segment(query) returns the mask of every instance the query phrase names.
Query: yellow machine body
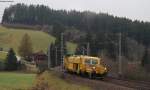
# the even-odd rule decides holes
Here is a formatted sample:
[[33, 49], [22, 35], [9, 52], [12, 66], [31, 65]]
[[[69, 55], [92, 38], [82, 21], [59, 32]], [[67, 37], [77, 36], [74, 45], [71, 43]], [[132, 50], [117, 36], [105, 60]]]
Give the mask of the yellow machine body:
[[106, 75], [108, 71], [107, 72], [107, 68], [103, 65], [101, 63], [101, 58], [88, 56], [78, 55], [76, 56], [69, 56], [64, 58], [64, 64], [65, 70], [70, 71], [68, 72], [73, 72], [79, 74], [85, 74], [94, 75], [102, 77]]

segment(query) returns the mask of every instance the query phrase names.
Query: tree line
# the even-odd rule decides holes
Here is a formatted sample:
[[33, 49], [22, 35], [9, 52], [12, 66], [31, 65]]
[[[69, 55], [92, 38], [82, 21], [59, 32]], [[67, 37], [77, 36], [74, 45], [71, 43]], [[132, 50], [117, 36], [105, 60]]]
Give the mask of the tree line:
[[[52, 26], [52, 33], [48, 27], [48, 31], [57, 38], [59, 37], [61, 32], [70, 32], [66, 34], [65, 33], [66, 37], [73, 37], [73, 38], [78, 37], [78, 39], [74, 41], [78, 44], [77, 53], [81, 53], [83, 46], [84, 48], [86, 47], [86, 43], [90, 43], [90, 54], [94, 56], [95, 56], [104, 51], [106, 51], [109, 56], [114, 57], [116, 56], [117, 49], [116, 48], [117, 46], [113, 43], [112, 42], [118, 43], [118, 33], [122, 33], [122, 55], [132, 60], [132, 59], [136, 59], [135, 55], [136, 56], [142, 61], [142, 66], [144, 61], [147, 65], [147, 63], [150, 63], [149, 59], [146, 59], [142, 60], [144, 58], [149, 58], [147, 54], [149, 54], [149, 51], [147, 51], [150, 47], [149, 48], [150, 42], [150, 23], [136, 20], [134, 21], [130, 20], [130, 19], [118, 17], [104, 13], [98, 13], [87, 11], [80, 12], [80, 11], [73, 10], [69, 11], [65, 10], [56, 10], [43, 5], [28, 5], [30, 6], [23, 4], [17, 4], [9, 7], [5, 9], [3, 17], [2, 22], [3, 25], [8, 24], [13, 24], [34, 25], [38, 25], [43, 26], [45, 25]], [[72, 36], [68, 35], [73, 32], [73, 28], [75, 30]], [[67, 39], [68, 41], [72, 41], [72, 38], [68, 38]], [[75, 34], [78, 30], [81, 33]], [[138, 54], [142, 51], [141, 55]]]

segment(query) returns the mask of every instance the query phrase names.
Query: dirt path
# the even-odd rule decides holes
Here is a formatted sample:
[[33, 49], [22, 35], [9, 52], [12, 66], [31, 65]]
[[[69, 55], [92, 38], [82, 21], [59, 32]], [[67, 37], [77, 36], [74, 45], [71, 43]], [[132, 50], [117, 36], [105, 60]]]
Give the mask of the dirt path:
[[110, 83], [100, 80], [93, 80], [85, 78], [80, 77], [75, 75], [65, 74], [65, 81], [66, 79], [69, 83], [73, 83], [81, 85], [81, 84], [84, 85], [91, 87], [93, 90], [136, 90], [136, 89], [125, 87], [123, 86]]

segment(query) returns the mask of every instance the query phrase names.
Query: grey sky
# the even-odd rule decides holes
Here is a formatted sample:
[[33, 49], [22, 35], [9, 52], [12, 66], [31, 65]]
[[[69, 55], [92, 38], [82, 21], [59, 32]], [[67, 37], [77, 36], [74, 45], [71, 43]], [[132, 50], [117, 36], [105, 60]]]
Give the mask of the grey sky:
[[115, 15], [116, 16], [122, 17], [126, 17], [132, 19], [132, 20], [139, 19], [137, 20], [149, 21], [150, 23], [150, 0], [13, 0], [16, 2], [12, 3], [0, 3], [0, 21], [4, 8], [7, 7], [12, 4], [18, 3], [35, 4], [43, 4], [55, 9], [64, 9], [69, 10], [73, 9], [82, 11], [84, 10], [88, 10], [96, 12], [102, 12]]

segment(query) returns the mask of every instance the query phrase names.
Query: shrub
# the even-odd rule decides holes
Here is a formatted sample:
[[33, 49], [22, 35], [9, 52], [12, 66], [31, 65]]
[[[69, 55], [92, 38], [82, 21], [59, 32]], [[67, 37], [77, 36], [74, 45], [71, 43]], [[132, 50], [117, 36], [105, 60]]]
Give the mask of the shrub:
[[6, 59], [5, 63], [6, 67], [6, 70], [12, 71], [13, 70], [17, 70], [18, 66], [17, 58], [13, 49], [11, 48], [8, 53]]

